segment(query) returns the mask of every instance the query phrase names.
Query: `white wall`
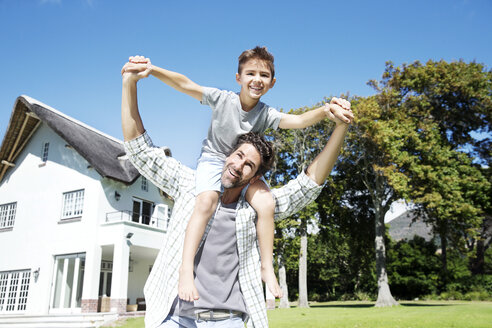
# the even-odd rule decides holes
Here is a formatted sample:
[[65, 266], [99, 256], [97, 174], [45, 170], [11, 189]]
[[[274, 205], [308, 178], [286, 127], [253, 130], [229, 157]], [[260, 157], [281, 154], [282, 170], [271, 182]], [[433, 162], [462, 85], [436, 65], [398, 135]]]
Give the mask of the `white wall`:
[[[149, 182], [149, 191], [141, 190], [141, 177], [131, 187], [114, 180], [102, 178], [95, 170], [89, 167], [89, 163], [73, 149], [66, 146], [66, 142], [43, 123], [34, 134], [26, 147], [15, 161], [17, 167], [9, 169], [0, 185], [0, 205], [17, 201], [16, 215], [13, 230], [0, 232], [0, 271], [5, 271], [40, 268], [40, 274], [37, 283], [32, 276], [26, 313], [33, 314], [48, 314], [55, 255], [89, 252], [96, 245], [104, 245], [113, 238], [108, 238], [108, 227], [101, 228], [101, 224], [105, 221], [106, 213], [124, 210], [132, 211], [132, 196], [156, 203], [171, 203], [160, 198], [157, 188]], [[84, 189], [84, 205], [81, 220], [77, 222], [61, 222], [62, 200], [63, 192]], [[133, 295], [142, 294], [136, 289], [143, 287], [142, 279], [133, 277], [140, 269], [131, 274], [132, 280], [139, 282], [130, 288]], [[144, 229], [132, 229], [135, 234], [133, 242], [143, 239], [149, 240]], [[48, 160], [44, 165], [41, 160], [44, 142], [50, 142]], [[150, 246], [159, 250], [162, 243], [161, 237], [154, 237]], [[121, 199], [117, 202], [114, 197], [115, 190], [121, 194]]]
[[[17, 211], [13, 231], [0, 232], [0, 248], [1, 252], [0, 271], [41, 268], [38, 281], [31, 280], [31, 285], [27, 313], [44, 313], [48, 310], [54, 255], [85, 252], [87, 243], [94, 243], [96, 236], [93, 232], [96, 225], [97, 207], [91, 205], [97, 203], [100, 186], [100, 175], [92, 169], [87, 168], [89, 163], [71, 148], [64, 147], [67, 143], [43, 123], [35, 133], [16, 161], [16, 167], [9, 170], [0, 186], [0, 204], [17, 202]], [[72, 191], [84, 188], [84, 205], [82, 218], [80, 222], [60, 223], [64, 192]], [[44, 142], [50, 142], [48, 160], [44, 166], [41, 159]]]

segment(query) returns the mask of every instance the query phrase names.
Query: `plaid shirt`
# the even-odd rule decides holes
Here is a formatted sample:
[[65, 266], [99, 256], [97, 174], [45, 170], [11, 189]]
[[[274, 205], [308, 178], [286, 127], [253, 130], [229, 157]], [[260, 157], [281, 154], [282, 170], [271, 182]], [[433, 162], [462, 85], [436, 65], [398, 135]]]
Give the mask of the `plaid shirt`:
[[[146, 301], [146, 314], [145, 321], [146, 327], [154, 328], [160, 325], [167, 316], [178, 291], [179, 268], [181, 264], [185, 231], [195, 203], [195, 171], [185, 166], [173, 158], [167, 157], [162, 149], [154, 146], [148, 135], [145, 133], [135, 139], [125, 143], [125, 150], [131, 162], [138, 170], [144, 176], [174, 199], [174, 205], [166, 236], [144, 288], [144, 293]], [[255, 224], [256, 212], [242, 196], [238, 202], [236, 210], [236, 223], [237, 245], [239, 260], [239, 283], [248, 310], [249, 320], [248, 325], [256, 328], [268, 327], [268, 322], [261, 278], [260, 267], [260, 259], [258, 250]], [[296, 179], [292, 180], [286, 185], [272, 191], [276, 201], [275, 220], [286, 218], [300, 210], [318, 196], [322, 188], [312, 180], [303, 172]], [[207, 226], [202, 242], [206, 237], [211, 225], [212, 219]]]

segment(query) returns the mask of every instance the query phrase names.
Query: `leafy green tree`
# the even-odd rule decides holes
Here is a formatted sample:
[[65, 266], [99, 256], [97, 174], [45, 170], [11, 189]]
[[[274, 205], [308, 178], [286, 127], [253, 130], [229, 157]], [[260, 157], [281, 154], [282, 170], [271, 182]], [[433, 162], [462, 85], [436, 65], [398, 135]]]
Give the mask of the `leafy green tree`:
[[412, 299], [426, 295], [435, 294], [437, 291], [440, 266], [440, 261], [438, 255], [436, 254], [437, 250], [436, 244], [433, 240], [428, 242], [422, 237], [415, 236], [411, 241], [404, 240], [394, 243], [389, 247], [388, 256], [389, 277], [392, 283], [392, 289], [395, 295], [401, 299]]
[[[318, 205], [320, 222], [319, 241], [328, 252], [336, 255], [327, 262], [328, 267], [333, 273], [333, 288], [330, 297], [345, 297], [361, 293], [368, 294], [374, 294], [377, 289], [375, 282], [374, 239], [375, 241], [374, 216], [371, 211], [372, 203], [367, 190], [360, 179], [360, 175], [354, 174], [355, 168], [341, 170], [346, 164], [348, 168], [351, 164], [347, 162], [341, 163], [346, 160], [346, 155], [342, 155], [335, 174], [329, 179], [317, 201]], [[349, 138], [344, 149], [349, 151], [351, 143]]]
[[[492, 75], [481, 64], [458, 62], [449, 63], [429, 61], [426, 65], [416, 62], [410, 65], [404, 65], [400, 68], [388, 63], [381, 82], [370, 82], [379, 92], [376, 98], [381, 111], [369, 133], [371, 137], [381, 148], [387, 165], [380, 168], [394, 189], [406, 198], [420, 205], [427, 215], [423, 216], [440, 236], [442, 252], [442, 277], [445, 283], [448, 279], [447, 260], [448, 241], [455, 247], [465, 248], [466, 240], [476, 238], [485, 214], [484, 210], [490, 207], [490, 183], [483, 175], [480, 168], [474, 163], [490, 163], [490, 122], [492, 103]], [[473, 133], [481, 133], [486, 136], [480, 141], [473, 137]]]
[[[298, 175], [298, 173], [306, 169], [309, 164], [321, 150], [326, 142], [326, 136], [330, 135], [332, 125], [323, 121], [319, 123], [304, 129], [281, 130], [273, 131], [269, 134], [276, 142], [278, 153], [277, 155], [278, 163], [275, 171], [270, 178], [271, 184], [273, 186], [281, 184]], [[316, 204], [311, 204], [291, 217], [288, 221], [288, 227], [294, 230], [300, 237], [299, 262], [299, 307], [308, 307], [307, 272], [308, 226], [312, 220], [316, 221]], [[313, 108], [301, 108], [289, 111], [292, 114], [300, 114]]]
[[338, 183], [345, 186], [345, 191], [340, 199], [339, 207], [348, 207], [353, 212], [357, 213], [356, 218], [368, 217], [373, 224], [374, 230], [373, 235], [376, 264], [376, 271], [378, 296], [376, 303], [377, 307], [397, 305], [397, 303], [392, 296], [388, 280], [386, 267], [385, 232], [384, 218], [393, 201], [397, 200], [399, 196], [384, 173], [383, 168], [388, 164], [381, 148], [373, 137], [372, 133], [387, 133], [378, 129], [377, 120], [381, 115], [382, 110], [374, 97], [356, 98], [351, 99], [353, 109], [357, 118], [355, 123], [351, 128], [346, 139], [346, 143], [335, 169], [338, 174], [334, 178]]

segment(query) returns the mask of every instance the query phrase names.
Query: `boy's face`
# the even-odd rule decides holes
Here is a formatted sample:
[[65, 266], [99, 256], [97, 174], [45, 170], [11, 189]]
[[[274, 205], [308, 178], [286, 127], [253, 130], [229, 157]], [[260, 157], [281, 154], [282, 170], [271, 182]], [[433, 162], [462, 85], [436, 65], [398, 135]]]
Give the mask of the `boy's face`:
[[243, 65], [241, 74], [236, 73], [236, 78], [237, 82], [241, 85], [241, 92], [242, 94], [255, 100], [259, 100], [263, 95], [267, 93], [269, 89], [273, 87], [276, 81], [272, 76], [271, 72], [267, 64], [262, 60], [253, 58], [248, 61]]

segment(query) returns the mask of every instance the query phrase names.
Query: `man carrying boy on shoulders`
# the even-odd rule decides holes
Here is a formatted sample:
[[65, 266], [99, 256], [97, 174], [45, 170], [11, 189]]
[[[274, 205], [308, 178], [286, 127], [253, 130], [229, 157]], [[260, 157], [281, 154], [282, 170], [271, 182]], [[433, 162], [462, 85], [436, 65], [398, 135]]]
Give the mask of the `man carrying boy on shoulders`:
[[[208, 225], [195, 259], [195, 282], [201, 296], [197, 302], [178, 302], [178, 286], [179, 270], [186, 226], [193, 210], [195, 195], [195, 172], [174, 159], [166, 156], [162, 150], [153, 145], [143, 126], [138, 110], [137, 95], [137, 81], [149, 74], [139, 70], [133, 71], [128, 63], [123, 70], [122, 113], [122, 125], [125, 142], [125, 148], [130, 160], [140, 173], [173, 198], [175, 203], [166, 238], [158, 255], [144, 289], [147, 306], [145, 322], [147, 327], [198, 327], [213, 324], [218, 327], [244, 327], [243, 320], [248, 320], [248, 325], [255, 327], [268, 327], [268, 322], [262, 284], [255, 223], [256, 213], [240, 193], [244, 186], [257, 180], [273, 161], [274, 153], [271, 144], [255, 133], [249, 133], [239, 138], [238, 143], [226, 160], [221, 175], [221, 180], [224, 190], [220, 197], [220, 206]], [[349, 125], [332, 115], [328, 115], [330, 119], [336, 122], [336, 126], [327, 144], [305, 171], [282, 188], [271, 190], [275, 200], [275, 220], [288, 217], [303, 208], [317, 197], [326, 178], [333, 168]], [[336, 104], [329, 104], [339, 110], [344, 110]]]

